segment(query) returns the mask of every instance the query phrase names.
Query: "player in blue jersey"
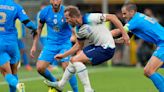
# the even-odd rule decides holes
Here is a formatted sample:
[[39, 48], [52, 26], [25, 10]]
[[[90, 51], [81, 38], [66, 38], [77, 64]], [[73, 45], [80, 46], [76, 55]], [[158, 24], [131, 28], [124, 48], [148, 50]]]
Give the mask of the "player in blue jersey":
[[[140, 38], [148, 42], [150, 42], [154, 44], [156, 44], [157, 47], [150, 59], [148, 63], [146, 65], [144, 69], [144, 75], [151, 79], [154, 84], [159, 91], [160, 92], [164, 92], [164, 78], [161, 74], [157, 73], [157, 70], [163, 65], [164, 59], [164, 29], [156, 20], [156, 19], [149, 17], [141, 13], [137, 12], [137, 8], [135, 4], [125, 4], [122, 8], [122, 13], [124, 18], [126, 19], [127, 23], [124, 27], [129, 32], [131, 32]], [[115, 30], [113, 30], [113, 35], [117, 35], [119, 34], [119, 30], [117, 29]]]
[[25, 26], [31, 29], [32, 29], [32, 34], [35, 35], [36, 35], [36, 26], [30, 21], [28, 16], [26, 14], [23, 8], [12, 0], [0, 0], [0, 43], [1, 41], [0, 48], [0, 71], [9, 85], [10, 89], [10, 92], [16, 92], [16, 90], [17, 88], [19, 92], [25, 92], [24, 87], [22, 83], [19, 83], [17, 73], [17, 66], [19, 62], [18, 62], [20, 58], [20, 54], [17, 41], [18, 41], [17, 36], [17, 31], [15, 26], [15, 22], [17, 18], [23, 23], [25, 24]]
[[[56, 79], [50, 72], [47, 68], [49, 65], [55, 62], [57, 62], [54, 58], [55, 55], [61, 53], [63, 53], [71, 48], [72, 46], [70, 39], [72, 33], [72, 29], [70, 25], [67, 22], [66, 24], [66, 20], [64, 16], [64, 6], [60, 4], [62, 0], [50, 0], [51, 5], [46, 6], [42, 11], [41, 9], [40, 16], [40, 21], [39, 23], [37, 33], [38, 31], [38, 38], [34, 39], [33, 45], [31, 49], [31, 56], [34, 57], [33, 54], [36, 50], [36, 45], [38, 41], [40, 35], [43, 27], [46, 22], [48, 34], [47, 35], [47, 40], [45, 45], [43, 48], [42, 53], [41, 51], [39, 58], [38, 56], [37, 67], [37, 71], [45, 78], [53, 82], [57, 80]], [[72, 88], [74, 92], [78, 92], [77, 81], [75, 75], [70, 79], [70, 83]], [[65, 71], [66, 66], [67, 67], [70, 56], [68, 56], [60, 61], [62, 67]]]
[[[77, 40], [74, 46], [68, 51], [63, 54], [60, 54], [56, 55], [56, 59], [59, 60], [65, 57], [73, 54], [76, 53], [76, 55], [71, 58], [70, 61], [70, 62], [63, 75], [62, 79], [58, 82], [53, 82], [45, 81], [46, 84], [50, 86], [54, 87], [59, 90], [62, 90], [67, 81], [72, 75], [73, 74], [77, 73], [78, 76], [82, 83], [84, 87], [84, 92], [94, 92], [90, 84], [90, 81], [88, 76], [88, 72], [85, 65], [82, 63], [89, 63], [93, 65], [97, 65], [102, 63], [112, 58], [114, 54], [115, 48], [115, 43], [113, 38], [112, 35], [109, 30], [106, 26], [105, 23], [106, 21], [110, 21], [115, 24], [115, 26], [119, 28], [121, 30], [122, 34], [122, 36], [127, 44], [129, 43], [129, 38], [125, 31], [124, 31], [123, 27], [121, 23], [116, 16], [112, 14], [92, 13], [86, 14], [82, 16], [79, 9], [77, 7], [73, 6], [68, 6], [65, 10], [65, 15], [67, 22], [73, 26], [76, 26], [76, 31], [75, 31], [77, 38]], [[84, 43], [87, 41], [89, 41], [89, 43], [85, 45]]]
[[18, 34], [18, 46], [20, 50], [21, 57], [23, 61], [23, 64], [26, 70], [31, 71], [32, 69], [32, 67], [30, 66], [28, 57], [26, 52], [26, 48], [24, 40], [25, 40], [25, 35], [26, 33], [25, 26], [21, 23], [22, 22], [17, 19], [15, 24], [16, 26], [16, 27]]

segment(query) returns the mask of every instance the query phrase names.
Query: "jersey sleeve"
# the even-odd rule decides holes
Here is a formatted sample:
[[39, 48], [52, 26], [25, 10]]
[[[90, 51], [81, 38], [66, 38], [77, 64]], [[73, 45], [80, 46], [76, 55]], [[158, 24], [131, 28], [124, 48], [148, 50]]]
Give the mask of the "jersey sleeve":
[[17, 4], [18, 14], [17, 13], [18, 17], [21, 22], [25, 20], [29, 19], [29, 18], [26, 13], [22, 6], [18, 5]]
[[46, 23], [44, 22], [46, 21], [45, 17], [47, 13], [46, 14], [47, 10], [47, 7], [45, 8], [40, 11], [39, 18], [38, 17], [39, 21]]
[[89, 14], [88, 14], [84, 17], [86, 17], [85, 20], [86, 21], [89, 23], [101, 23], [106, 21], [106, 14], [98, 13], [91, 13]]
[[91, 34], [91, 30], [89, 26], [85, 24], [86, 25], [81, 26], [79, 30], [76, 29], [76, 35], [78, 40], [84, 40]]
[[124, 29], [124, 30], [128, 31], [126, 32], [132, 31], [137, 28], [137, 21], [136, 21], [133, 19], [132, 19], [127, 23], [125, 24]]

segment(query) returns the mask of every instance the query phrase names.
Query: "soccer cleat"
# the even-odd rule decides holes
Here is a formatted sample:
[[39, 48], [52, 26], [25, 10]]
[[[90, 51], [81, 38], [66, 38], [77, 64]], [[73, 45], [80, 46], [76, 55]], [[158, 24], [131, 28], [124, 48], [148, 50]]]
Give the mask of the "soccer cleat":
[[56, 89], [57, 91], [58, 92], [62, 92], [62, 87], [61, 89], [58, 85], [58, 82], [51, 82], [47, 80], [44, 81], [44, 82], [48, 87], [52, 87]]
[[16, 87], [17, 87], [18, 92], [25, 92], [25, 87], [24, 83], [18, 83]]

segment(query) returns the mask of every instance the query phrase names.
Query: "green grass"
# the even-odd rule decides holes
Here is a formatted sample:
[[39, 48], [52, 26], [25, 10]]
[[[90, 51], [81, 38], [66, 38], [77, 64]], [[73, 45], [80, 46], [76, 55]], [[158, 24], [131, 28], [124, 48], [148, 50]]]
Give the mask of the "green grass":
[[[91, 82], [92, 86], [96, 91], [97, 92], [158, 92], [156, 88], [154, 87], [152, 81], [143, 76], [143, 68], [122, 67], [91, 67], [87, 70], [89, 70], [89, 75]], [[19, 79], [26, 84], [26, 92], [47, 92], [48, 89], [43, 82], [43, 78], [34, 70], [30, 72], [25, 70], [22, 67], [19, 72]], [[0, 78], [0, 92], [8, 92], [8, 87], [6, 83], [4, 83], [4, 77], [3, 79], [1, 75]], [[55, 71], [52, 72], [58, 77], [61, 77], [62, 70], [60, 68], [57, 73], [54, 73]], [[79, 92], [83, 92], [83, 88], [80, 81], [79, 82]], [[66, 90], [71, 90], [71, 89], [68, 84], [67, 84], [64, 90], [64, 92], [66, 92]], [[163, 70], [162, 72], [161, 70], [160, 72], [164, 74]]]

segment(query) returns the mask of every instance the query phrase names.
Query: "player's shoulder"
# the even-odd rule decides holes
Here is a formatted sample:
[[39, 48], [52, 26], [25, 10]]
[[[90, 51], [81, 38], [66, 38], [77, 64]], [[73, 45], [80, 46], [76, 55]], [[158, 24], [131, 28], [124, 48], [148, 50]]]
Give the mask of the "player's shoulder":
[[48, 12], [51, 8], [52, 10], [52, 6], [50, 5], [49, 5], [45, 7], [41, 10], [40, 9], [40, 14], [41, 16], [45, 16]]

